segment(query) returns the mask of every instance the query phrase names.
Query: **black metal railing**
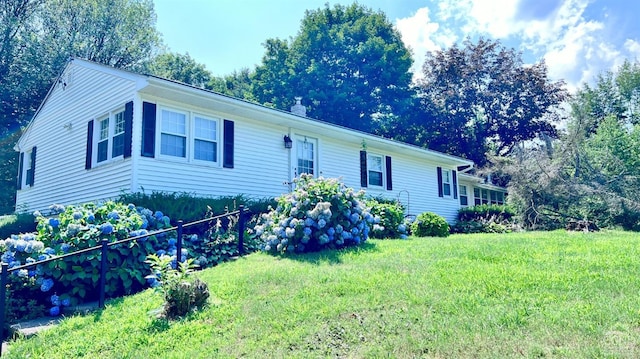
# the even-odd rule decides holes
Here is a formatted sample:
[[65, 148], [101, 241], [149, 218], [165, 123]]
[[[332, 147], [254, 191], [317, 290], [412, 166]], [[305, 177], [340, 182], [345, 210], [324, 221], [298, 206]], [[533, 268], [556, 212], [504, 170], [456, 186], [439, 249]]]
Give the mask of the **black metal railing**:
[[[107, 239], [102, 239], [101, 244], [96, 246], [79, 250], [73, 252], [10, 268], [8, 264], [4, 262], [0, 263], [1, 270], [0, 277], [0, 342], [4, 342], [4, 332], [5, 320], [7, 283], [9, 274], [13, 272], [60, 260], [89, 252], [100, 250], [100, 267], [99, 294], [98, 307], [103, 310], [105, 306], [106, 286], [106, 277], [108, 269], [107, 253], [110, 247], [164, 233], [173, 231], [177, 231], [176, 250], [176, 262], [181, 261], [182, 257], [181, 253], [182, 247], [183, 228], [217, 220], [225, 217], [238, 216], [237, 228], [238, 232], [238, 242], [237, 246], [239, 255], [244, 255], [244, 236], [247, 212], [243, 205], [239, 205], [238, 210], [236, 211], [206, 218], [185, 224], [182, 220], [177, 221], [177, 226], [151, 232], [142, 235], [111, 242]], [[2, 356], [2, 349], [0, 345], [0, 356]]]

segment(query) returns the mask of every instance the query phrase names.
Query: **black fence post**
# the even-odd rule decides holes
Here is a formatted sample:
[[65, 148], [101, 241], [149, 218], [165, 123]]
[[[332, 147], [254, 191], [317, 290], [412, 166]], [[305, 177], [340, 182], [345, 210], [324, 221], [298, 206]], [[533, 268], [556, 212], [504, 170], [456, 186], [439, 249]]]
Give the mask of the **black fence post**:
[[5, 338], [4, 334], [5, 320], [6, 293], [6, 289], [8, 276], [8, 263], [2, 262], [1, 266], [0, 281], [0, 357], [2, 354], [2, 350], [1, 343], [3, 343]]
[[176, 269], [178, 269], [178, 263], [182, 262], [182, 257], [181, 253], [182, 249], [183, 224], [183, 220], [178, 220], [177, 225], [177, 231], [176, 252]]
[[99, 308], [104, 310], [105, 306], [106, 281], [107, 267], [107, 263], [108, 239], [102, 239], [101, 246], [101, 264], [100, 287]]
[[239, 205], [238, 231], [238, 249], [239, 255], [243, 255], [244, 253], [244, 243], [245, 221], [245, 210], [244, 205]]

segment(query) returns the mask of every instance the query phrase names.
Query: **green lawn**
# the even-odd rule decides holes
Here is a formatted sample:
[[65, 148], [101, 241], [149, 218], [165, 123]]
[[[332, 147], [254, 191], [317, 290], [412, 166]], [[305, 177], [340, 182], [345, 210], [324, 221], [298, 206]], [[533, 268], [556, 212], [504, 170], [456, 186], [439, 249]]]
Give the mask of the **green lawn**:
[[6, 358], [230, 358], [335, 357], [366, 358], [498, 358], [503, 357], [640, 358], [640, 242], [636, 233], [608, 232], [588, 234], [559, 231], [484, 235], [455, 235], [448, 238], [413, 238], [409, 240], [371, 241], [359, 249], [326, 252], [290, 258], [279, 258], [259, 253], [197, 273], [208, 283], [213, 296], [210, 307], [181, 321], [169, 322], [153, 319], [149, 312], [161, 305], [160, 295], [150, 290], [128, 298], [109, 301], [106, 310], [89, 315], [69, 318], [56, 328], [10, 345]]

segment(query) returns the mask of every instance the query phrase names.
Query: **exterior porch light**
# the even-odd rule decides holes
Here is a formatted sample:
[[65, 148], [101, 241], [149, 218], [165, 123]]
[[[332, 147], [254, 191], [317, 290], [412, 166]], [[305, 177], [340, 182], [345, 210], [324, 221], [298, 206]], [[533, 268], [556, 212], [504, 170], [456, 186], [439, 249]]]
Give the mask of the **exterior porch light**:
[[288, 135], [284, 135], [284, 145], [286, 149], [291, 149], [292, 147], [292, 140]]

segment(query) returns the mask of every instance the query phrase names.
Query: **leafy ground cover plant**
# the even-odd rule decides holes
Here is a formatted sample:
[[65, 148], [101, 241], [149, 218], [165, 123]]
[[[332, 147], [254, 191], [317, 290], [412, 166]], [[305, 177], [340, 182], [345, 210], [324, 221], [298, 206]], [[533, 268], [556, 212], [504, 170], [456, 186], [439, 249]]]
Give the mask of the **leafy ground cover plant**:
[[275, 253], [296, 252], [300, 253], [321, 250], [325, 248], [339, 248], [361, 244], [367, 239], [370, 231], [369, 224], [374, 223], [374, 218], [364, 204], [364, 192], [356, 192], [351, 188], [347, 187], [337, 179], [314, 178], [310, 175], [304, 174], [294, 180], [295, 191], [277, 198], [277, 207], [262, 215], [254, 229], [254, 234], [264, 243], [262, 249], [267, 252]]
[[450, 233], [450, 229], [449, 225], [443, 217], [431, 212], [424, 212], [417, 216], [415, 221], [411, 225], [411, 231], [412, 235], [420, 237], [447, 237]]
[[152, 273], [146, 277], [155, 283], [154, 287], [163, 294], [164, 302], [160, 316], [169, 319], [175, 319], [186, 315], [190, 312], [205, 307], [210, 294], [207, 284], [199, 279], [191, 275], [196, 266], [193, 259], [189, 259], [176, 265], [172, 263], [174, 259], [169, 256], [152, 254], [148, 256], [146, 261], [150, 266]]

